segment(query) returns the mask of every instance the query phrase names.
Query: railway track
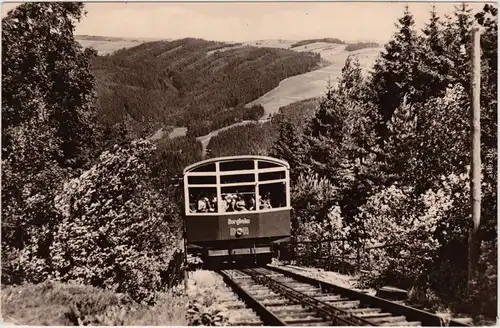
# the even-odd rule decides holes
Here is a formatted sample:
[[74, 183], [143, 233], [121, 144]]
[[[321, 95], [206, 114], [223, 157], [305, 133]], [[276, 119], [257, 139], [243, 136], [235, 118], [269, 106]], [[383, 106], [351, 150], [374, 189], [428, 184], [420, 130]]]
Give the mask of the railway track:
[[363, 293], [293, 273], [279, 268], [267, 267], [223, 270], [219, 271], [225, 281], [245, 304], [258, 314], [263, 325], [274, 326], [400, 326], [467, 326], [469, 325], [453, 320], [444, 323], [439, 316]]

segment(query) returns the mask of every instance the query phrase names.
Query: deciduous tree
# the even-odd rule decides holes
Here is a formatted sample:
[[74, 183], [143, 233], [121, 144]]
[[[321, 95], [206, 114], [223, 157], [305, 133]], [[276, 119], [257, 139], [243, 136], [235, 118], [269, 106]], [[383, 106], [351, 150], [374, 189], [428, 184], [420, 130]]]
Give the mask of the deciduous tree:
[[55, 135], [59, 140], [59, 152], [52, 154], [63, 167], [81, 167], [87, 160], [95, 140], [93, 133], [94, 112], [92, 108], [94, 99], [94, 79], [90, 70], [90, 58], [95, 55], [95, 51], [83, 49], [73, 36], [75, 24], [84, 14], [83, 3], [27, 3], [20, 5], [8, 13], [7, 17], [2, 21], [2, 127], [6, 133], [2, 133], [3, 157], [11, 153], [12, 139], [9, 129], [16, 127], [37, 115], [37, 106], [45, 106], [47, 118], [55, 130]]
[[24, 3], [9, 12], [2, 22], [2, 261], [2, 275], [5, 282], [20, 282], [25, 279], [38, 282], [46, 278], [49, 266], [47, 246], [52, 242], [52, 230], [58, 218], [53, 208], [53, 196], [62, 180], [72, 169], [82, 167], [88, 160], [92, 152], [95, 139], [93, 132], [93, 113], [92, 109], [94, 80], [90, 72], [90, 58], [96, 52], [83, 50], [73, 37], [74, 24], [83, 16], [83, 3]]

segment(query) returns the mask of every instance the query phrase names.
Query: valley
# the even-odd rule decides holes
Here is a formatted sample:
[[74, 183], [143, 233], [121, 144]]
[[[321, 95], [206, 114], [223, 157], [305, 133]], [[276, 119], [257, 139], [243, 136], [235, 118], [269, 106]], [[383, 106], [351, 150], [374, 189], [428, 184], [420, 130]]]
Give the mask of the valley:
[[[311, 40], [307, 41], [277, 39], [273, 40], [259, 40], [242, 43], [225, 44], [208, 41], [208, 46], [201, 45], [205, 50], [197, 43], [195, 48], [191, 47], [195, 53], [186, 53], [190, 49], [182, 49], [186, 45], [164, 46], [160, 43], [145, 39], [117, 38], [82, 36], [77, 36], [77, 40], [84, 46], [91, 46], [97, 50], [100, 55], [113, 53], [119, 51], [125, 59], [132, 58], [149, 61], [155, 57], [176, 58], [178, 64], [174, 64], [178, 71], [184, 67], [191, 71], [196, 67], [211, 65], [212, 72], [217, 72], [224, 63], [218, 58], [223, 55], [226, 61], [232, 58], [244, 56], [258, 48], [271, 48], [298, 53], [316, 53], [321, 57], [321, 63], [317, 68], [310, 71], [292, 75], [280, 80], [278, 85], [257, 98], [242, 104], [246, 108], [258, 105], [262, 106], [264, 110], [258, 122], [263, 123], [272, 115], [278, 112], [280, 108], [299, 101], [322, 96], [329, 81], [335, 87], [346, 58], [350, 55], [358, 58], [364, 72], [368, 73], [375, 61], [382, 48], [367, 48], [354, 51], [346, 51], [347, 44], [343, 44]], [[171, 112], [164, 114], [170, 126], [174, 125], [173, 130], [166, 133], [163, 127], [156, 128], [150, 135], [152, 139], [171, 138], [186, 136], [190, 127], [186, 125], [176, 125], [175, 123], [188, 122], [184, 119], [179, 119], [179, 115]], [[142, 91], [150, 94], [148, 102], [163, 89], [164, 93], [161, 98], [169, 96], [173, 99], [178, 98], [179, 88], [188, 89], [186, 78], [166, 72], [158, 77], [170, 77], [173, 82], [171, 86], [151, 89]], [[140, 89], [138, 83], [122, 82], [116, 83], [113, 77], [118, 73], [109, 71], [112, 67], [108, 68], [109, 73], [103, 74], [102, 65], [97, 75], [98, 81], [106, 89], [112, 88], [116, 92], [122, 90], [135, 90]], [[196, 136], [196, 140], [201, 142], [204, 154], [211, 138], [233, 127], [245, 125], [256, 121], [256, 119], [241, 119], [231, 124], [219, 125], [203, 134]], [[237, 90], [233, 90], [240, 101], [248, 97]], [[106, 91], [101, 101], [109, 102], [110, 92]], [[188, 106], [187, 110], [192, 111], [194, 104], [180, 104], [181, 108]], [[141, 102], [136, 99], [127, 106], [138, 106]], [[145, 53], [148, 49], [156, 53], [153, 58]], [[203, 60], [196, 53], [202, 51], [206, 54]], [[188, 54], [189, 58], [179, 57], [179, 52]], [[190, 117], [198, 120], [203, 119], [194, 113]], [[200, 92], [196, 92], [193, 97], [200, 98]], [[165, 100], [174, 105], [177, 101]], [[158, 104], [152, 107], [171, 106]], [[235, 65], [242, 65], [240, 61], [236, 60]], [[144, 111], [151, 111], [151, 106]], [[238, 83], [234, 79], [230, 79], [234, 83]], [[201, 96], [207, 92], [202, 90]], [[205, 64], [195, 64], [201, 61]], [[126, 76], [120, 79], [128, 80]], [[248, 78], [242, 79], [248, 82]], [[223, 101], [220, 105], [225, 106]]]

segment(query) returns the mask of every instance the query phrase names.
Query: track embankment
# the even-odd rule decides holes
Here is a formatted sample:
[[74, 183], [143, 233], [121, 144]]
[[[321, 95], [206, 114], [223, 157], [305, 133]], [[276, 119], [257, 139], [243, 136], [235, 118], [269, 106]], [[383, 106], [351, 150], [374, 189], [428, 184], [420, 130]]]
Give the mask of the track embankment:
[[404, 305], [400, 302], [389, 301], [354, 289], [341, 286], [288, 271], [278, 267], [268, 266], [260, 268], [248, 268], [224, 270], [219, 271], [224, 280], [238, 297], [242, 301], [258, 315], [264, 325], [275, 326], [291, 325], [310, 326], [435, 326], [469, 326], [464, 322], [443, 317]]

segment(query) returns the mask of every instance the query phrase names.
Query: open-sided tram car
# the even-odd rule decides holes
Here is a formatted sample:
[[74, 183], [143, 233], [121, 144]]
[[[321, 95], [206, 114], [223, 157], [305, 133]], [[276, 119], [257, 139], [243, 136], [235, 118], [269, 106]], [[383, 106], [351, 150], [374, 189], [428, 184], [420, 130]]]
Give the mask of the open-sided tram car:
[[185, 224], [188, 253], [200, 256], [206, 264], [245, 259], [265, 263], [271, 262], [273, 243], [287, 240], [290, 236], [290, 200], [289, 167], [288, 163], [274, 158], [261, 156], [233, 156], [215, 158], [196, 163], [184, 169]]

